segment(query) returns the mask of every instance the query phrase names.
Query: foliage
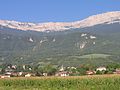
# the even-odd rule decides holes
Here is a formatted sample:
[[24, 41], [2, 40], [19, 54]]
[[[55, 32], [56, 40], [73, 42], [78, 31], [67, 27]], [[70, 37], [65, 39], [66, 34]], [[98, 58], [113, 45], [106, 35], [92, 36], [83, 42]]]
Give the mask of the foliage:
[[35, 73], [39, 76], [43, 73], [47, 73], [49, 75], [54, 75], [56, 73], [57, 69], [57, 68], [52, 65], [48, 64], [49, 65], [41, 66], [37, 66], [36, 69]]

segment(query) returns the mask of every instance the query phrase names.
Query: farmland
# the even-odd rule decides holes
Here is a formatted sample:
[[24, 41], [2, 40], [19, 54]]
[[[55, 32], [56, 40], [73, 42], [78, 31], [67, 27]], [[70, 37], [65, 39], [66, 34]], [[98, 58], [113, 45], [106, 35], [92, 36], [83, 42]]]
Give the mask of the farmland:
[[92, 76], [87, 76], [65, 77], [36, 77], [22, 78], [18, 77], [16, 78], [12, 78], [0, 79], [0, 90], [120, 90], [120, 76], [118, 75], [94, 75]]

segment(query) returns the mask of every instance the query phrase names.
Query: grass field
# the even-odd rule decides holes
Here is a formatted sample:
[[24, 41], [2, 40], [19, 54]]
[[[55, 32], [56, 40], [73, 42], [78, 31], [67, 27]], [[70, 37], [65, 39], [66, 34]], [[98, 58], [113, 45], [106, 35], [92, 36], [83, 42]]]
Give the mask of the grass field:
[[12, 78], [0, 79], [0, 90], [120, 90], [120, 75], [96, 75], [92, 76], [87, 76], [71, 77], [38, 77], [22, 78]]
[[72, 57], [81, 58], [106, 58], [112, 55], [104, 54], [87, 54], [89, 55], [78, 56], [74, 56]]

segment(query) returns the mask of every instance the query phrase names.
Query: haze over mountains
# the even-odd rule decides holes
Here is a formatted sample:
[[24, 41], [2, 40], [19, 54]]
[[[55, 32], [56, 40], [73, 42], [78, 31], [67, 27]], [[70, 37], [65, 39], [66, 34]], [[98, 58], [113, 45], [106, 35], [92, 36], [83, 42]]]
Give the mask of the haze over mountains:
[[120, 62], [120, 11], [115, 11], [113, 12], [109, 12], [92, 16], [89, 17], [83, 20], [74, 22], [59, 22], [53, 23], [55, 22], [43, 23], [25, 23], [14, 21], [0, 20], [0, 63], [4, 63], [25, 64], [31, 64], [46, 63], [50, 63], [60, 65], [74, 65], [87, 64], [102, 65], [110, 63], [116, 63]]

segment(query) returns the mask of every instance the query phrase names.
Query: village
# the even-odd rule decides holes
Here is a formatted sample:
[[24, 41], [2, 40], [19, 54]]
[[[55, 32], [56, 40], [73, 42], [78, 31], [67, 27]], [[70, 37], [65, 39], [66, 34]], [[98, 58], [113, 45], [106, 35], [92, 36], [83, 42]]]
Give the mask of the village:
[[64, 67], [63, 65], [59, 66], [50, 65], [40, 66], [33, 66], [35, 67], [28, 65], [24, 65], [20, 66], [9, 64], [8, 65], [4, 65], [4, 67], [1, 67], [0, 70], [0, 78], [4, 78], [17, 77], [35, 77], [50, 76], [59, 76], [63, 77], [70, 76], [76, 76], [91, 75], [96, 75], [111, 74], [120, 74], [120, 65], [118, 64], [111, 64], [107, 66], [103, 66], [95, 67], [88, 65], [82, 65], [78, 67]]

